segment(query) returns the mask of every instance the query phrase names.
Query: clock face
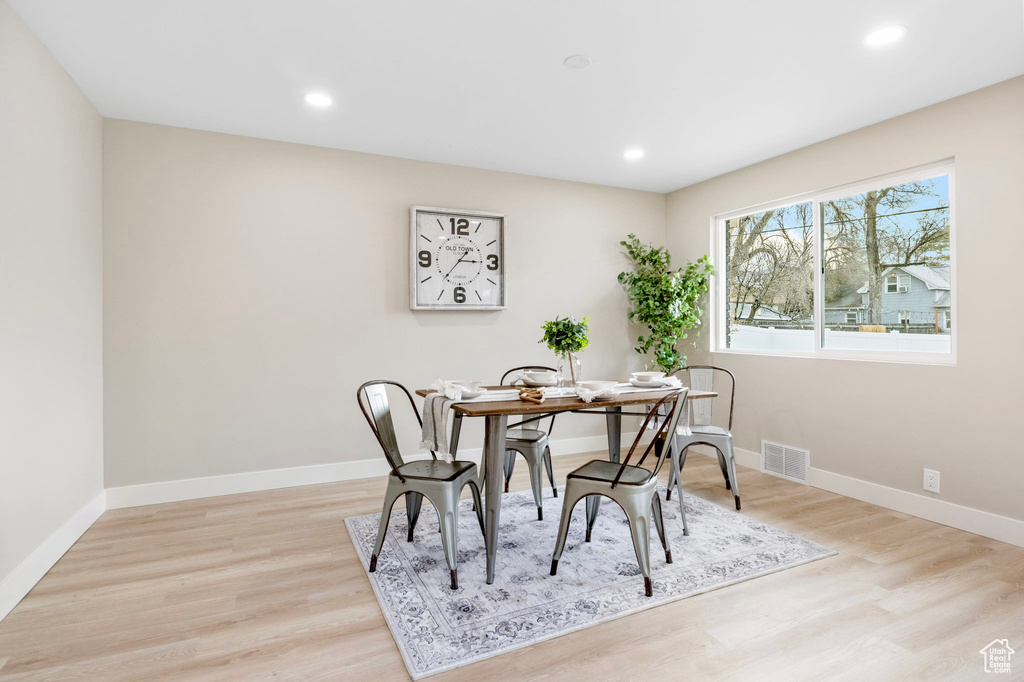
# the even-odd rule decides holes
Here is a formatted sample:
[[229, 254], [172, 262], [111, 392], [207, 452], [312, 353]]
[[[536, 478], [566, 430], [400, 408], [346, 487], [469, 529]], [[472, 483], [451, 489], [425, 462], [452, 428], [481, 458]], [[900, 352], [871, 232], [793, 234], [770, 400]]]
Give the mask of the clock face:
[[501, 309], [505, 308], [504, 220], [502, 215], [432, 209], [414, 208], [412, 214], [412, 309]]

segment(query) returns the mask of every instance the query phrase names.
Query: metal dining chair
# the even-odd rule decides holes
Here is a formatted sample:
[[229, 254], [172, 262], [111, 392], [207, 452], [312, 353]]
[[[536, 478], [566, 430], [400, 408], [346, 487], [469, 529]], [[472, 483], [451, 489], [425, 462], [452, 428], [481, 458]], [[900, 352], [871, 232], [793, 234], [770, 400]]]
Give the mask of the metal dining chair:
[[470, 486], [481, 531], [485, 532], [476, 463], [467, 461], [446, 462], [437, 458], [436, 453], [431, 452], [431, 459], [406, 463], [400, 453], [392, 419], [387, 387], [394, 386], [403, 391], [408, 398], [418, 423], [422, 428], [422, 420], [411, 393], [399, 383], [388, 380], [367, 381], [357, 389], [357, 401], [391, 468], [375, 547], [370, 559], [369, 572], [374, 572], [386, 535], [392, 508], [399, 497], [405, 495], [408, 523], [407, 541], [412, 542], [423, 496], [427, 498], [434, 506], [439, 518], [442, 544], [450, 570], [451, 589], [457, 589], [457, 517], [460, 495], [465, 485]]
[[[532, 489], [538, 513], [538, 519], [543, 521], [542, 490], [545, 469], [551, 485], [554, 497], [558, 496], [553, 473], [549, 440], [555, 419], [552, 414], [546, 431], [541, 428], [544, 417], [528, 418], [508, 429], [506, 433], [506, 451], [504, 464], [505, 492], [508, 491], [517, 453], [525, 459], [529, 468]], [[543, 366], [520, 366], [507, 371], [501, 378], [501, 385], [505, 385], [505, 381], [509, 376], [522, 371], [557, 371], [551, 368]], [[514, 385], [519, 379], [515, 378], [510, 385]]]
[[[620, 506], [626, 514], [638, 563], [644, 579], [646, 597], [652, 596], [653, 588], [651, 577], [649, 549], [651, 520], [653, 520], [664, 549], [667, 563], [672, 563], [671, 547], [665, 531], [660, 498], [657, 493], [658, 475], [671, 448], [667, 446], [667, 441], [677, 426], [686, 398], [687, 389], [681, 389], [664, 396], [647, 415], [645, 421], [622, 463], [594, 459], [567, 475], [558, 535], [553, 555], [550, 574], [556, 575], [559, 561], [564, 548], [573, 509], [580, 500], [591, 495], [599, 495], [610, 498]], [[652, 439], [635, 465], [629, 464], [650, 421], [658, 415], [664, 416]], [[656, 455], [656, 465], [650, 470], [641, 466], [653, 448]], [[586, 541], [590, 540], [593, 521], [588, 522]]]
[[728, 369], [712, 366], [701, 365], [682, 368], [672, 374], [686, 373], [688, 377], [682, 383], [692, 390], [715, 391], [716, 377], [723, 381], [729, 379], [729, 415], [727, 428], [712, 425], [712, 411], [714, 399], [710, 398], [689, 400], [689, 420], [674, 438], [672, 463], [666, 499], [670, 500], [673, 487], [679, 485], [681, 509], [683, 504], [681, 492], [681, 471], [685, 462], [688, 448], [695, 445], [707, 445], [716, 449], [720, 466], [727, 488], [733, 492], [736, 510], [741, 510], [732, 434], [731, 433], [735, 395], [735, 377]]

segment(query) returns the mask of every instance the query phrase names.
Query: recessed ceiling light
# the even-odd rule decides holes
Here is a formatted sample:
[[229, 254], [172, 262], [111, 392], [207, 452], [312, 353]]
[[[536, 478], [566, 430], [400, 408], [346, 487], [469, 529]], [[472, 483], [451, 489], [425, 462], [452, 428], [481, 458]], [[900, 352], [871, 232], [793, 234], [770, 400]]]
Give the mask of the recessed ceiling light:
[[308, 105], [319, 108], [325, 108], [330, 106], [333, 101], [331, 97], [325, 93], [319, 92], [312, 92], [305, 95], [305, 100]]
[[644, 150], [639, 148], [630, 148], [624, 152], [624, 159], [631, 161], [635, 161], [641, 159], [644, 155]]
[[905, 36], [908, 30], [906, 26], [900, 25], [893, 25], [880, 28], [870, 33], [863, 39], [863, 43], [870, 47], [879, 47], [891, 44], [899, 40]]
[[591, 65], [592, 61], [590, 57], [585, 55], [571, 55], [565, 59], [563, 63], [567, 68], [576, 69], [585, 69]]

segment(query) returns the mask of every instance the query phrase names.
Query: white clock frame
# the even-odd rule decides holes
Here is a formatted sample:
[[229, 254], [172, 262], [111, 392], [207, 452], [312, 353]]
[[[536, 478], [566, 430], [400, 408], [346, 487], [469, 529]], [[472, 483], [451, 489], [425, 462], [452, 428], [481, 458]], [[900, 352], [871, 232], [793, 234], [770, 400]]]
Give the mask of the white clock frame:
[[[410, 259], [409, 263], [410, 305], [411, 310], [422, 311], [498, 311], [507, 309], [507, 291], [508, 279], [505, 258], [505, 214], [480, 211], [420, 206], [413, 206], [410, 210]], [[473, 217], [499, 220], [499, 260], [501, 264], [500, 285], [500, 305], [485, 305], [462, 303], [447, 303], [436, 305], [421, 305], [417, 303], [417, 217], [420, 212], [455, 217]]]

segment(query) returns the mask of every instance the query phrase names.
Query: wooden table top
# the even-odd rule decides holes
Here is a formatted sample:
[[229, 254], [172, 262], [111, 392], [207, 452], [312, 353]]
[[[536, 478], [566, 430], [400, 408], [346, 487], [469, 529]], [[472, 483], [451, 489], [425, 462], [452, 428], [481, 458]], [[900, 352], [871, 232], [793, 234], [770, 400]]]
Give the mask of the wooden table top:
[[[665, 391], [647, 391], [624, 393], [613, 399], [587, 403], [576, 397], [547, 398], [543, 403], [539, 404], [518, 400], [461, 403], [457, 403], [452, 406], [453, 411], [464, 416], [475, 417], [562, 412], [584, 409], [598, 409], [606, 407], [655, 403], [671, 391]], [[689, 400], [718, 397], [718, 392], [691, 390], [687, 396]], [[510, 390], [512, 386], [486, 386], [487, 390]], [[416, 394], [423, 397], [434, 391], [427, 389], [417, 389]]]

